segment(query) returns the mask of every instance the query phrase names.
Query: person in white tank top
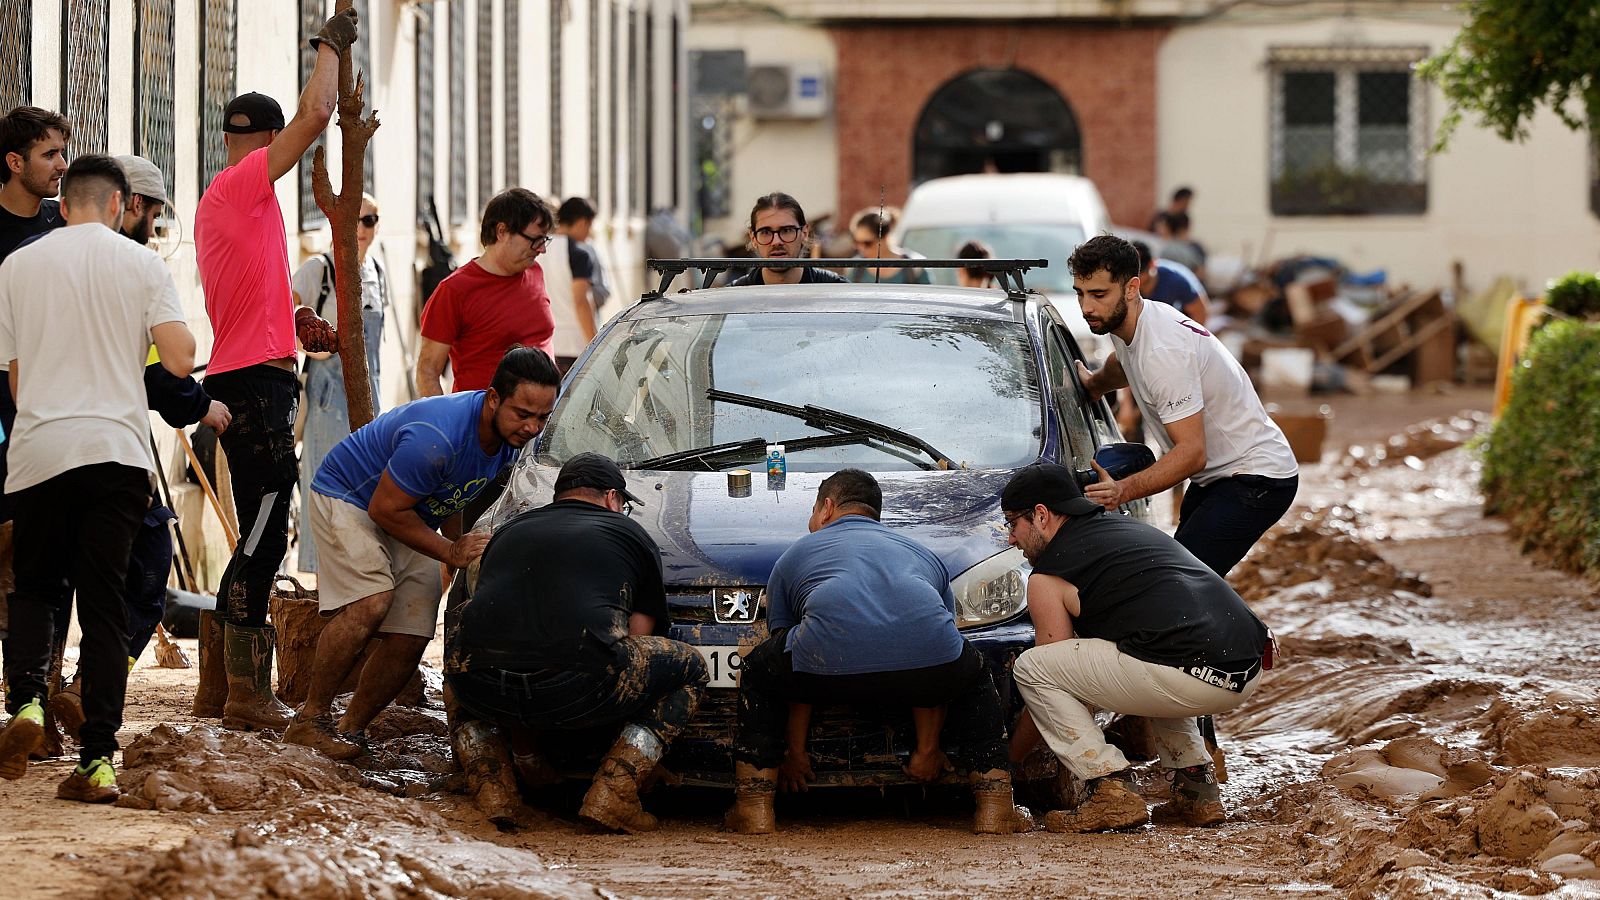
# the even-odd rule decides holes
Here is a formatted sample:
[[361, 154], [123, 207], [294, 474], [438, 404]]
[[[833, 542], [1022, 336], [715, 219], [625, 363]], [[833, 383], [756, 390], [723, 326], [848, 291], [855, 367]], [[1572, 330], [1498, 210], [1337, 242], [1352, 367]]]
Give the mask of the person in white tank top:
[[1242, 366], [1206, 328], [1169, 305], [1147, 301], [1140, 295], [1138, 252], [1130, 242], [1105, 234], [1079, 245], [1068, 262], [1083, 315], [1094, 334], [1110, 334], [1114, 350], [1100, 370], [1091, 374], [1080, 361], [1077, 372], [1086, 391], [1095, 398], [1127, 385], [1163, 454], [1153, 467], [1116, 481], [1096, 465], [1101, 481], [1086, 488], [1085, 495], [1109, 509], [1138, 498], [1153, 495], [1190, 479], [1191, 485], [1182, 504], [1176, 539], [1219, 575], [1225, 575], [1291, 506], [1298, 486], [1298, 467], [1286, 437], [1267, 413]]

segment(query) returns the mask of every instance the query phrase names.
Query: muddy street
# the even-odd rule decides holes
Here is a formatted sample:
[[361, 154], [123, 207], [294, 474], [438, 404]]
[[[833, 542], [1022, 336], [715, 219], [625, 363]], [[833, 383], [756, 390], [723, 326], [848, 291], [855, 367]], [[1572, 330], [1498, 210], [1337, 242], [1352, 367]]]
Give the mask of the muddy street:
[[[119, 808], [95, 808], [55, 801], [52, 792], [71, 764], [53, 760], [22, 781], [0, 783], [0, 851], [29, 861], [27, 884], [8, 884], [5, 896], [569, 897], [835, 896], [1382, 897], [1600, 896], [1600, 761], [1600, 597], [1591, 585], [1545, 568], [1520, 553], [1500, 522], [1482, 517], [1474, 456], [1462, 443], [1486, 421], [1487, 392], [1339, 399], [1322, 463], [1305, 468], [1297, 507], [1237, 571], [1232, 581], [1281, 640], [1280, 663], [1245, 708], [1217, 721], [1227, 755], [1228, 824], [1214, 830], [1156, 826], [1134, 834], [979, 837], [967, 833], [968, 799], [914, 789], [779, 798], [779, 834], [747, 839], [717, 829], [727, 794], [673, 789], [646, 799], [664, 818], [660, 832], [639, 836], [595, 836], [577, 825], [574, 794], [552, 797], [551, 811], [515, 833], [500, 833], [459, 793], [439, 710], [391, 710], [373, 731], [377, 759], [352, 767], [263, 737], [220, 732], [187, 716], [195, 671], [156, 668], [148, 651], [130, 680]], [[1153, 774], [1141, 788], [1158, 797], [1166, 784]]]

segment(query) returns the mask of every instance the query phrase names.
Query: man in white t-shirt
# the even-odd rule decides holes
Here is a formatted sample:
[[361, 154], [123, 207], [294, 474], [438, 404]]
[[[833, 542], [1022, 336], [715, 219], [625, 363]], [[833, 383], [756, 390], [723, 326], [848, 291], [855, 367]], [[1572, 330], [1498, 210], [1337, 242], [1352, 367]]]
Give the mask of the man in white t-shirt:
[[193, 369], [195, 344], [170, 274], [156, 253], [122, 237], [117, 231], [130, 189], [122, 167], [110, 156], [85, 155], [73, 162], [62, 179], [62, 212], [68, 225], [13, 253], [0, 268], [0, 358], [10, 362], [9, 378], [18, 409], [4, 488], [14, 503], [16, 556], [7, 665], [7, 708], [13, 717], [0, 736], [0, 777], [15, 779], [25, 775], [29, 753], [42, 741], [54, 615], [63, 576], [75, 591], [82, 633], [80, 658], [85, 720], [81, 728], [80, 764], [58, 788], [57, 798], [104, 804], [119, 796], [112, 764], [126, 689], [128, 636], [125, 579], [132, 544], [149, 504], [152, 471], [143, 367], [153, 342], [165, 369], [182, 378]]
[[1102, 480], [1085, 488], [1085, 495], [1108, 509], [1190, 480], [1174, 538], [1216, 573], [1224, 577], [1268, 528], [1289, 509], [1298, 488], [1298, 467], [1286, 438], [1267, 413], [1244, 369], [1204, 327], [1166, 303], [1147, 302], [1140, 294], [1140, 257], [1131, 242], [1104, 234], [1079, 245], [1068, 261], [1083, 316], [1093, 333], [1111, 335], [1114, 351], [1100, 370], [1092, 375], [1080, 361], [1077, 372], [1086, 391], [1095, 398], [1124, 386], [1130, 387], [1148, 429], [1164, 453], [1154, 466], [1117, 481], [1096, 466]]
[[599, 321], [598, 310], [604, 298], [599, 296], [596, 287], [603, 279], [600, 261], [589, 240], [597, 210], [584, 197], [571, 197], [561, 204], [556, 215], [556, 229], [541, 262], [555, 326], [554, 340], [555, 362], [564, 375], [596, 335]]

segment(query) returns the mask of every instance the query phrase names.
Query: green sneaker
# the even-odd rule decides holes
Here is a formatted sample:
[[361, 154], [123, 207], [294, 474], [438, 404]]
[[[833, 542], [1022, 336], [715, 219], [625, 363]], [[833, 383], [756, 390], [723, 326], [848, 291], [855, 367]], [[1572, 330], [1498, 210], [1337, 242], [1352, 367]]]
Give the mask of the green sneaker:
[[100, 757], [85, 765], [81, 764], [58, 787], [57, 798], [88, 803], [113, 803], [120, 795], [114, 769], [108, 758]]
[[25, 775], [30, 754], [43, 742], [45, 713], [41, 702], [36, 697], [18, 710], [4, 730], [0, 732], [0, 777], [15, 781]]

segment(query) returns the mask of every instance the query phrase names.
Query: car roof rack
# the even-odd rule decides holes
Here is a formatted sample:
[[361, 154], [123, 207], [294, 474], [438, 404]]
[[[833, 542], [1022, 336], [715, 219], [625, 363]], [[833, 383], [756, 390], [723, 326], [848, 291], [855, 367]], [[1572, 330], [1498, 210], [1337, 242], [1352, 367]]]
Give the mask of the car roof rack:
[[993, 275], [1012, 299], [1024, 299], [1028, 292], [1022, 274], [1031, 269], [1048, 267], [1046, 259], [879, 259], [863, 257], [840, 258], [763, 259], [759, 258], [708, 258], [646, 259], [646, 266], [662, 275], [658, 289], [644, 293], [641, 299], [647, 301], [664, 297], [675, 278], [691, 269], [699, 269], [705, 273], [700, 288], [709, 288], [717, 275], [730, 269], [782, 268], [800, 268], [854, 269], [867, 268], [974, 269]]

